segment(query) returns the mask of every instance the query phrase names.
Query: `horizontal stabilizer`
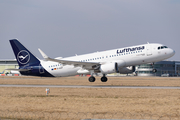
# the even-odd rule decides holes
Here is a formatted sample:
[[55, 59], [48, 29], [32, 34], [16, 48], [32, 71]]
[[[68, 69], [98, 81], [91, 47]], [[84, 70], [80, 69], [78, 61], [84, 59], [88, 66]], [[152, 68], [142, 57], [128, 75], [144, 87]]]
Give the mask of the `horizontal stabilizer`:
[[31, 69], [6, 69], [4, 70], [8, 70], [19, 71], [29, 71]]

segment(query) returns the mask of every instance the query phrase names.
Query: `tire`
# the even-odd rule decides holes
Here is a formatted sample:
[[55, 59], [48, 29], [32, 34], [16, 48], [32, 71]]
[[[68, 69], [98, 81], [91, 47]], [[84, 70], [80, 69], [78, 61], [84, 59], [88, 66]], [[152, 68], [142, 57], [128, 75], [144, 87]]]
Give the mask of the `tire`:
[[155, 73], [158, 71], [155, 69], [153, 69], [152, 72]]
[[107, 80], [107, 77], [102, 77], [101, 80], [103, 82], [107, 82], [108, 78]]
[[95, 82], [95, 77], [91, 76], [90, 78], [89, 76], [89, 82]]

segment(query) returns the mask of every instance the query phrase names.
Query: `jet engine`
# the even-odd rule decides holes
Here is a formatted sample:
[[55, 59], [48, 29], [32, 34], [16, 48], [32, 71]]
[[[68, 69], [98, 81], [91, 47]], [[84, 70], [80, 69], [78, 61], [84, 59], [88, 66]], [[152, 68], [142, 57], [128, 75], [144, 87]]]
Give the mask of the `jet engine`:
[[125, 66], [125, 62], [122, 60], [118, 60], [120, 61], [106, 63], [101, 65], [100, 68], [101, 73], [104, 74], [115, 73], [119, 73], [119, 68], [123, 67], [122, 68]]
[[100, 70], [102, 74], [106, 74], [119, 72], [118, 71], [118, 64], [115, 62], [110, 62], [112, 63], [107, 63], [100, 66]]
[[119, 69], [119, 73], [123, 74], [127, 74], [135, 72], [135, 66], [131, 66], [127, 67], [124, 67]]

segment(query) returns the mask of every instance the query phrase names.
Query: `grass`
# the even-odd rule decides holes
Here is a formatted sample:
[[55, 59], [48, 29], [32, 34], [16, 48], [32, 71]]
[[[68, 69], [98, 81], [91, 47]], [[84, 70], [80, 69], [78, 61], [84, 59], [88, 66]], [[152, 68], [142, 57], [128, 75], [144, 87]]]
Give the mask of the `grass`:
[[[10, 111], [33, 112], [47, 112], [51, 113], [56, 112], [81, 113], [98, 113], [102, 114], [107, 113], [136, 113], [144, 114], [146, 113], [162, 115], [163, 114], [175, 114], [175, 115], [180, 113], [180, 90], [172, 89], [130, 89], [122, 88], [124, 89], [104, 88], [50, 88], [50, 93], [47, 97], [45, 91], [46, 88], [28, 88], [6, 87], [0, 87], [0, 111]], [[48, 85], [46, 84], [55, 85], [111, 85], [118, 86], [116, 85], [139, 86], [180, 86], [180, 78], [175, 78], [145, 77], [110, 77], [108, 83], [102, 83], [98, 80], [94, 83], [90, 83], [87, 81], [87, 77], [79, 77], [57, 78], [35, 78], [25, 77], [19, 79], [17, 78], [6, 77], [8, 78], [0, 78], [0, 84], [39, 84]]]
[[36, 85], [97, 85], [116, 86], [174, 86], [179, 87], [180, 85], [180, 78], [178, 77], [108, 77], [108, 81], [104, 83], [103, 84], [100, 80], [100, 77], [96, 77], [96, 81], [94, 83], [90, 83], [88, 80], [88, 77], [65, 77], [55, 78], [31, 77], [12, 77], [8, 76], [10, 77], [0, 77], [0, 84], [17, 84]]

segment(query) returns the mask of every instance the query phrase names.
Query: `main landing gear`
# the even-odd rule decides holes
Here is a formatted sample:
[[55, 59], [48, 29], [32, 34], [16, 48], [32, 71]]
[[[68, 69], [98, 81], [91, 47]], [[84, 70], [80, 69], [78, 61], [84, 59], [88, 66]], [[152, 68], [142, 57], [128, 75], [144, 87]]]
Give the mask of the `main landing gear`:
[[101, 76], [101, 81], [103, 82], [107, 82], [108, 79], [107, 78], [104, 73], [102, 78]]
[[[107, 82], [108, 79], [107, 78], [104, 73], [102, 78], [101, 76], [101, 81], [103, 82]], [[96, 78], [94, 76], [90, 76], [92, 77], [89, 77], [89, 82], [95, 82]]]
[[89, 82], [95, 82], [95, 80], [96, 80], [94, 76], [90, 76], [92, 77], [89, 77]]

